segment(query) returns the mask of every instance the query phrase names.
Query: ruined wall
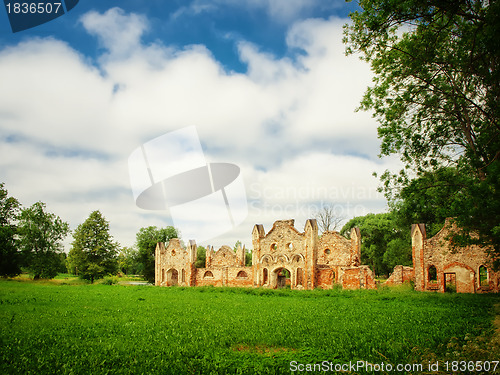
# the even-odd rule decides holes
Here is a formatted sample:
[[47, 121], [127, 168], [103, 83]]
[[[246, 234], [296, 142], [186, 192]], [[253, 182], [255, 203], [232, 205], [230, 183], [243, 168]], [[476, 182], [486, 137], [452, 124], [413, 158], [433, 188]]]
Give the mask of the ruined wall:
[[400, 285], [404, 283], [408, 283], [415, 280], [415, 273], [413, 267], [398, 265], [394, 267], [394, 269], [390, 276], [384, 283], [384, 285], [389, 286]]
[[239, 247], [235, 253], [230, 247], [224, 246], [215, 252], [210, 246], [207, 250], [206, 267], [198, 269], [194, 266], [196, 259], [197, 247], [195, 241], [190, 241], [186, 249], [183, 249], [179, 239], [171, 239], [167, 246], [163, 243], [158, 243], [155, 252], [155, 285], [162, 286], [202, 286], [207, 285], [220, 286], [249, 287], [253, 286], [253, 267], [245, 267], [245, 252], [244, 248]]
[[356, 267], [359, 265], [360, 253], [360, 233], [358, 228], [353, 228], [351, 232], [351, 240], [347, 239], [335, 231], [324, 232], [318, 242], [317, 255], [316, 283], [318, 287], [325, 289], [331, 289], [335, 284], [340, 283], [340, 277], [342, 273], [342, 267]]
[[175, 238], [170, 240], [167, 246], [163, 243], [158, 243], [155, 250], [155, 285], [174, 286], [174, 285], [187, 286], [194, 286], [194, 275], [195, 271], [194, 264], [196, 257], [196, 244], [191, 240], [186, 249], [182, 248], [179, 239]]
[[422, 291], [435, 291], [444, 292], [447, 287], [463, 293], [488, 292], [499, 292], [499, 273], [492, 270], [492, 262], [484, 248], [477, 246], [471, 246], [456, 248], [452, 247], [450, 236], [457, 231], [457, 227], [447, 219], [444, 227], [433, 237], [427, 240], [424, 225], [420, 224], [412, 226], [412, 247], [415, 277], [415, 289]]
[[316, 278], [318, 287], [324, 289], [332, 289], [335, 284], [339, 283], [339, 267], [338, 266], [318, 265], [316, 271]]
[[376, 289], [376, 284], [373, 272], [368, 266], [358, 266], [356, 267], [341, 267], [339, 274], [339, 279], [343, 289]]
[[337, 232], [324, 232], [318, 242], [318, 252], [317, 263], [322, 265], [337, 266], [341, 265], [346, 266], [351, 264], [352, 251], [351, 246], [351, 242]]
[[236, 252], [228, 246], [222, 246], [219, 250], [215, 251], [209, 246], [207, 250], [206, 261], [206, 267], [198, 269], [196, 275], [196, 285], [199, 286], [209, 285], [218, 286], [245, 287], [249, 287], [253, 286], [253, 271], [252, 267], [245, 267], [245, 249], [238, 246]]
[[351, 231], [351, 239], [347, 240], [336, 232], [325, 232], [319, 240], [316, 220], [310, 219], [305, 222], [304, 232], [297, 231], [294, 226], [294, 220], [286, 220], [276, 221], [270, 231], [266, 234], [262, 225], [255, 225], [252, 234], [253, 250], [252, 255], [253, 267], [245, 267], [245, 248], [238, 247], [236, 251], [226, 245], [215, 251], [210, 245], [207, 249], [205, 268], [195, 269], [197, 247], [195, 241], [190, 241], [187, 249], [182, 249], [179, 239], [172, 239], [166, 248], [164, 244], [158, 244], [156, 250], [155, 269], [156, 285], [170, 286], [174, 285], [199, 286], [209, 285], [220, 286], [281, 288], [286, 287], [297, 289], [332, 288], [337, 282], [349, 289], [374, 287], [373, 274], [367, 266], [359, 266], [360, 250], [360, 236], [359, 229], [355, 228]]
[[241, 267], [245, 265], [245, 253], [244, 248], [238, 247], [236, 252], [228, 246], [222, 246], [218, 251], [214, 251], [212, 247], [208, 247], [207, 251], [206, 262], [206, 267]]
[[196, 285], [199, 286], [209, 286], [208, 285], [220, 287], [220, 286], [239, 287], [253, 287], [253, 280], [252, 267], [218, 267], [216, 268], [200, 268], [196, 270]]
[[271, 230], [266, 235], [261, 225], [255, 225], [253, 233], [253, 251], [254, 285], [272, 288], [277, 288], [288, 282], [292, 289], [314, 289], [315, 279], [314, 268], [316, 263], [315, 258], [316, 254], [315, 250], [317, 241], [317, 226], [315, 220], [307, 220], [304, 233], [299, 233], [294, 227], [294, 220], [284, 220], [275, 222]]

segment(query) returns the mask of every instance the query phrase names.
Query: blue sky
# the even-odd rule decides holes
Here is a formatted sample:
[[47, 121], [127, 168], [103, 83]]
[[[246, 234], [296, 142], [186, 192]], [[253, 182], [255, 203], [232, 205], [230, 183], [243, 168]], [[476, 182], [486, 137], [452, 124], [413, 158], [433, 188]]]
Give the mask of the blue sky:
[[260, 46], [264, 50], [277, 56], [292, 55], [301, 51], [290, 51], [286, 44], [286, 31], [292, 22], [305, 18], [321, 18], [326, 19], [332, 16], [347, 18], [349, 13], [359, 8], [356, 1], [346, 2], [341, 0], [327, 1], [302, 0], [296, 1], [262, 1], [206, 0], [202, 1], [160, 0], [147, 0], [103, 1], [81, 0], [75, 8], [64, 16], [47, 23], [20, 33], [13, 34], [8, 23], [6, 12], [1, 12], [0, 17], [1, 25], [0, 32], [2, 45], [14, 44], [29, 37], [55, 37], [66, 42], [75, 47], [82, 53], [92, 58], [97, 58], [102, 51], [96, 38], [86, 33], [80, 22], [80, 16], [90, 11], [104, 12], [113, 7], [118, 7], [128, 12], [146, 15], [150, 28], [143, 36], [143, 42], [147, 44], [159, 40], [166, 45], [182, 46], [192, 44], [203, 44], [209, 49], [217, 60], [223, 63], [225, 68], [231, 71], [244, 72], [247, 67], [240, 61], [234, 43], [239, 40], [246, 40]]
[[268, 231], [274, 220], [295, 218], [298, 229], [325, 204], [335, 205], [337, 214], [348, 220], [352, 217], [385, 210], [385, 200], [376, 191], [378, 184], [371, 172], [397, 168], [395, 160], [379, 160], [376, 124], [369, 113], [354, 112], [371, 78], [370, 68], [355, 56], [345, 57], [341, 29], [358, 5], [341, 1], [289, 0], [100, 1], [82, 0], [69, 14], [38, 27], [12, 34], [3, 8], [0, 15], [0, 175], [8, 190], [26, 206], [40, 200], [74, 228], [86, 219], [92, 210], [99, 209], [110, 222], [112, 234], [124, 246], [132, 246], [139, 227], [171, 225], [173, 220], [168, 212], [143, 210], [134, 204], [127, 161], [133, 150], [152, 139], [187, 126], [195, 126], [207, 161], [232, 163], [240, 167], [248, 202], [248, 215], [242, 223], [203, 243], [219, 246], [240, 240], [251, 248], [250, 236], [253, 224], [262, 223]]

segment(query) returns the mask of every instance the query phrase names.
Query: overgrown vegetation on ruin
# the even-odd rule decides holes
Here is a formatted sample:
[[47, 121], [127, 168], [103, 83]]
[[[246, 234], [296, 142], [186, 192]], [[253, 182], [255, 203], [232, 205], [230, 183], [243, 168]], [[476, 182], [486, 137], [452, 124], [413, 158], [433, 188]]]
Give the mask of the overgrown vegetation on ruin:
[[117, 374], [163, 373], [232, 373], [290, 373], [290, 362], [314, 363], [323, 361], [344, 362], [363, 360], [373, 363], [426, 363], [430, 361], [463, 359], [471, 360], [498, 359], [488, 357], [499, 352], [490, 347], [495, 304], [500, 302], [498, 295], [472, 295], [417, 293], [408, 288], [344, 291], [338, 289], [305, 291], [227, 288], [159, 288], [139, 286], [39, 283], [24, 281], [0, 281], [0, 373]]

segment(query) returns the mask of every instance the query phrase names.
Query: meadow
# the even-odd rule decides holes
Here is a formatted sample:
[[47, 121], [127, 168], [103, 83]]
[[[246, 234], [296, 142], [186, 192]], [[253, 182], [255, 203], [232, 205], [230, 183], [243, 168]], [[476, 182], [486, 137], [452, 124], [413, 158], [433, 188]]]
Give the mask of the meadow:
[[[130, 285], [92, 285], [75, 282], [34, 282], [3, 279], [0, 283], [0, 374], [275, 374], [308, 373], [300, 364], [329, 363], [333, 370], [333, 364], [363, 361], [373, 364], [423, 364], [424, 371], [429, 364], [440, 360], [440, 371], [443, 361], [466, 360], [499, 360], [498, 347], [492, 345], [493, 321], [500, 296], [420, 293], [405, 288], [354, 291], [328, 290], [301, 291], [253, 289], [159, 287]], [[346, 373], [367, 373], [350, 370]]]

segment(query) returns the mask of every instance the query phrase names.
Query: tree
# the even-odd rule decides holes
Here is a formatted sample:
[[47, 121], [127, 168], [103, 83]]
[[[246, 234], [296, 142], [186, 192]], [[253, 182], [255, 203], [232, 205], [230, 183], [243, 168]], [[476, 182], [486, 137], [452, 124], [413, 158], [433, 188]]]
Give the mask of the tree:
[[398, 200], [391, 202], [391, 207], [395, 216], [396, 220], [401, 227], [410, 228], [413, 223], [424, 223], [426, 226], [427, 237], [432, 237], [443, 227], [446, 218], [453, 216], [463, 201], [462, 193], [467, 181], [455, 168], [447, 168], [441, 168], [431, 172], [422, 173], [419, 177], [412, 179], [406, 186], [402, 188], [398, 195]]
[[[373, 87], [368, 88], [359, 108], [372, 111], [379, 122], [378, 133], [382, 141], [381, 156], [399, 154], [406, 168], [396, 174], [386, 172], [382, 177], [385, 193], [390, 201], [398, 201], [401, 188], [408, 187], [413, 178], [419, 178], [445, 167], [453, 167], [462, 179], [456, 197], [459, 201], [450, 213], [462, 229], [462, 236], [473, 242], [493, 245], [496, 253], [500, 253], [500, 126], [499, 118], [500, 80], [499, 64], [500, 60], [500, 2], [479, 0], [409, 0], [405, 1], [359, 0], [363, 11], [351, 14], [353, 23], [345, 28], [345, 39], [348, 53], [361, 52], [363, 59], [369, 62], [375, 75]], [[467, 236], [472, 231], [479, 236]]]
[[138, 250], [132, 247], [123, 247], [119, 252], [117, 260], [118, 260], [118, 266], [120, 271], [127, 275], [130, 274], [139, 274], [142, 270], [142, 266], [139, 260], [139, 254]]
[[198, 268], [204, 268], [206, 264], [206, 248], [202, 246], [198, 246], [197, 249], [197, 258], [195, 263], [195, 267]]
[[42, 202], [37, 202], [28, 208], [22, 209], [19, 219], [18, 231], [19, 239], [19, 246], [23, 254], [26, 267], [33, 276], [34, 279], [55, 277], [60, 270], [61, 261], [60, 254], [62, 250], [62, 242], [69, 232], [69, 225], [54, 214], [46, 212], [46, 205]]
[[177, 238], [177, 232], [175, 228], [171, 226], [164, 228], [158, 228], [155, 226], [148, 226], [150, 227], [141, 228], [136, 235], [136, 243], [139, 253], [139, 260], [142, 264], [143, 269], [142, 274], [145, 280], [154, 284], [155, 280], [155, 250], [158, 242], [163, 242], [168, 243], [171, 238]]
[[412, 265], [412, 257], [410, 241], [410, 228], [402, 228], [397, 222], [393, 213], [382, 213], [380, 214], [370, 214], [360, 217], [355, 217], [345, 224], [341, 231], [342, 235], [347, 236], [353, 227], [359, 227], [361, 234], [361, 263], [370, 265], [375, 274], [380, 275], [388, 275], [393, 269], [395, 265]]
[[338, 216], [335, 213], [334, 207], [331, 205], [322, 205], [320, 210], [315, 217], [318, 225], [321, 231], [321, 232], [334, 231], [340, 228], [340, 224], [344, 219], [344, 217]]
[[75, 229], [73, 236], [72, 248], [69, 253], [68, 258], [69, 268], [82, 278], [88, 280], [92, 283], [96, 280], [110, 274], [114, 274], [118, 271], [118, 266], [116, 257], [118, 246], [109, 232], [109, 223], [104, 217], [101, 212], [97, 210], [92, 212], [86, 220]]
[[17, 251], [15, 237], [17, 228], [14, 223], [19, 213], [20, 207], [20, 203], [14, 198], [8, 196], [8, 192], [4, 187], [4, 183], [0, 183], [0, 277], [12, 277], [21, 273], [21, 254]]

